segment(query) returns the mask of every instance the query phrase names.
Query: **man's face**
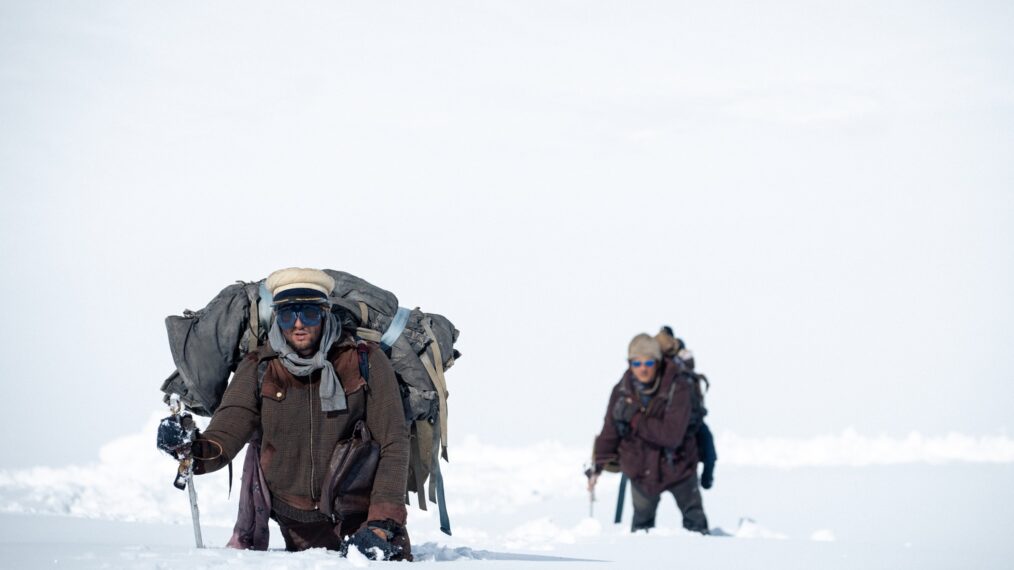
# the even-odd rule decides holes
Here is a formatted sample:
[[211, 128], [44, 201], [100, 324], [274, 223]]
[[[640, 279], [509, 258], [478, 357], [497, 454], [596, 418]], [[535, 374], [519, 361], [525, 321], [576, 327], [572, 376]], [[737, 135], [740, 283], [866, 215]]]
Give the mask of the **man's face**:
[[651, 382], [654, 378], [659, 365], [658, 358], [643, 356], [637, 356], [630, 360], [630, 368], [635, 378], [642, 383], [646, 383]]
[[[320, 341], [322, 336], [323, 323], [322, 318], [326, 309], [319, 305], [293, 305], [279, 308], [277, 317], [284, 338], [300, 357], [307, 358], [315, 354], [319, 348]], [[294, 322], [290, 328], [286, 327], [294, 317]], [[311, 325], [306, 322], [316, 323]]]

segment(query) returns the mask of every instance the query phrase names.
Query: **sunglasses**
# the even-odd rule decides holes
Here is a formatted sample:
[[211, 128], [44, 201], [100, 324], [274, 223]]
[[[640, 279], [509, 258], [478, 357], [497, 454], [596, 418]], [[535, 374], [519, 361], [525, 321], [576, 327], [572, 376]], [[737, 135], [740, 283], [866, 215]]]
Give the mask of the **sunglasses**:
[[631, 367], [636, 368], [642, 367], [642, 366], [650, 368], [655, 366], [656, 361], [652, 359], [652, 360], [641, 361], [639, 360], [634, 360], [630, 361]]
[[276, 319], [281, 329], [289, 330], [293, 328], [297, 320], [301, 321], [304, 326], [313, 327], [321, 324], [325, 308], [320, 305], [308, 304], [304, 305], [294, 304], [277, 309], [276, 314]]

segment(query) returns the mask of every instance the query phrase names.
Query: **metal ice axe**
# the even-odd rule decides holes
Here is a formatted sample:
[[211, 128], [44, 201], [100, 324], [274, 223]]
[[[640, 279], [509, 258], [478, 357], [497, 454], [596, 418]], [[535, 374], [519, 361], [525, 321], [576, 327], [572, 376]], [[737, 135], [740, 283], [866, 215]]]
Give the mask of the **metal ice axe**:
[[196, 546], [198, 548], [204, 548], [200, 524], [196, 491], [194, 487], [193, 476], [193, 460], [191, 452], [191, 445], [196, 432], [196, 426], [191, 414], [183, 410], [179, 395], [174, 393], [170, 396], [169, 407], [172, 416], [185, 431], [188, 444], [174, 454], [175, 458], [179, 461], [179, 467], [173, 485], [180, 490], [187, 489], [190, 503]]

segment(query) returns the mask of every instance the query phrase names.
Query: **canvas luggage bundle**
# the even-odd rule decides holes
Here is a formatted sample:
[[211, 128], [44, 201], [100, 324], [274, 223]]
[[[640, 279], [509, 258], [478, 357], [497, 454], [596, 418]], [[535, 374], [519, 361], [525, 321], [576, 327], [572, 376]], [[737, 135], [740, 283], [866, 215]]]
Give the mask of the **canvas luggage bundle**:
[[[450, 533], [439, 466], [440, 455], [447, 461], [447, 391], [444, 373], [461, 354], [454, 348], [459, 332], [446, 317], [399, 306], [395, 295], [351, 274], [324, 269], [336, 281], [330, 300], [344, 327], [355, 327], [355, 335], [361, 339], [378, 343], [390, 358], [398, 380], [412, 440], [408, 489], [418, 494], [420, 508], [426, 509], [425, 489], [428, 480], [429, 500], [439, 504], [442, 531]], [[227, 286], [202, 309], [165, 318], [170, 347], [176, 369], [160, 387], [166, 395], [177, 393], [194, 414], [211, 416], [220, 403], [230, 377], [244, 356], [266, 341], [272, 315], [271, 294], [261, 281], [240, 282]]]

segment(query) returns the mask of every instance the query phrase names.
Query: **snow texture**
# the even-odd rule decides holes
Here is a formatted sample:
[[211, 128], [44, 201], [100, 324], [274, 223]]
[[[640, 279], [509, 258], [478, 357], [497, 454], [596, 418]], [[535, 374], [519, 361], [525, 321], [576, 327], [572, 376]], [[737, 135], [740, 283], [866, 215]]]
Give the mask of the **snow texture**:
[[[0, 470], [0, 513], [56, 514], [129, 521], [188, 523], [191, 514], [183, 493], [171, 486], [175, 463], [155, 448], [155, 435], [162, 411], [155, 412], [140, 432], [114, 440], [100, 448], [98, 463], [60, 468], [40, 467], [17, 470]], [[780, 438], [750, 438], [728, 433], [718, 435], [719, 477], [726, 466], [780, 468], [858, 466], [959, 462], [1014, 464], [1014, 441], [1006, 436], [972, 437], [956, 434], [930, 438], [914, 432], [901, 439], [884, 436], [864, 436], [851, 429], [837, 436], [822, 436], [799, 440]], [[574, 474], [588, 461], [587, 450], [549, 442], [513, 448], [484, 445], [476, 437], [468, 437], [452, 449], [454, 461], [444, 467], [454, 484], [448, 498], [452, 513], [473, 515], [516, 513], [544, 500], [546, 496], [585, 499], [583, 487], [573, 482]], [[236, 512], [229, 506], [226, 470], [196, 479], [202, 515], [206, 524], [230, 526]], [[518, 538], [538, 534], [540, 529], [518, 529]], [[235, 463], [237, 481], [242, 468], [242, 453]], [[513, 544], [526, 542], [520, 538]]]
[[[1014, 528], [1000, 513], [1014, 505], [1014, 491], [997, 492], [1014, 472], [1011, 441], [1003, 436], [975, 438], [954, 434], [937, 438], [913, 433], [903, 438], [863, 436], [851, 430], [839, 435], [797, 440], [720, 435], [716, 488], [704, 494], [714, 536], [704, 537], [684, 531], [672, 499], [661, 501], [657, 527], [649, 534], [628, 532], [631, 509], [628, 498], [623, 525], [612, 525], [618, 476], [603, 475], [591, 518], [582, 469], [588, 451], [551, 442], [515, 447], [490, 446], [472, 436], [455, 445], [445, 470], [454, 537], [440, 534], [435, 511], [409, 507], [409, 522], [417, 560], [424, 563], [454, 562], [457, 568], [489, 566], [532, 567], [550, 563], [579, 568], [597, 560], [596, 567], [669, 567], [666, 561], [676, 553], [696, 568], [783, 567], [942, 567], [959, 563], [968, 552], [979, 552], [979, 567], [998, 567], [1013, 554], [1005, 539]], [[73, 568], [290, 568], [364, 567], [379, 564], [357, 554], [345, 559], [324, 550], [292, 554], [278, 551], [283, 544], [272, 522], [272, 551], [262, 553], [224, 549], [236, 512], [236, 497], [229, 498], [225, 470], [196, 478], [205, 542], [212, 548], [195, 550], [187, 495], [172, 486], [176, 462], [154, 449], [159, 412], [138, 432], [103, 445], [97, 462], [87, 465], [0, 471], [0, 566], [29, 567], [56, 565]], [[979, 523], [975, 532], [946, 525], [947, 517]]]

